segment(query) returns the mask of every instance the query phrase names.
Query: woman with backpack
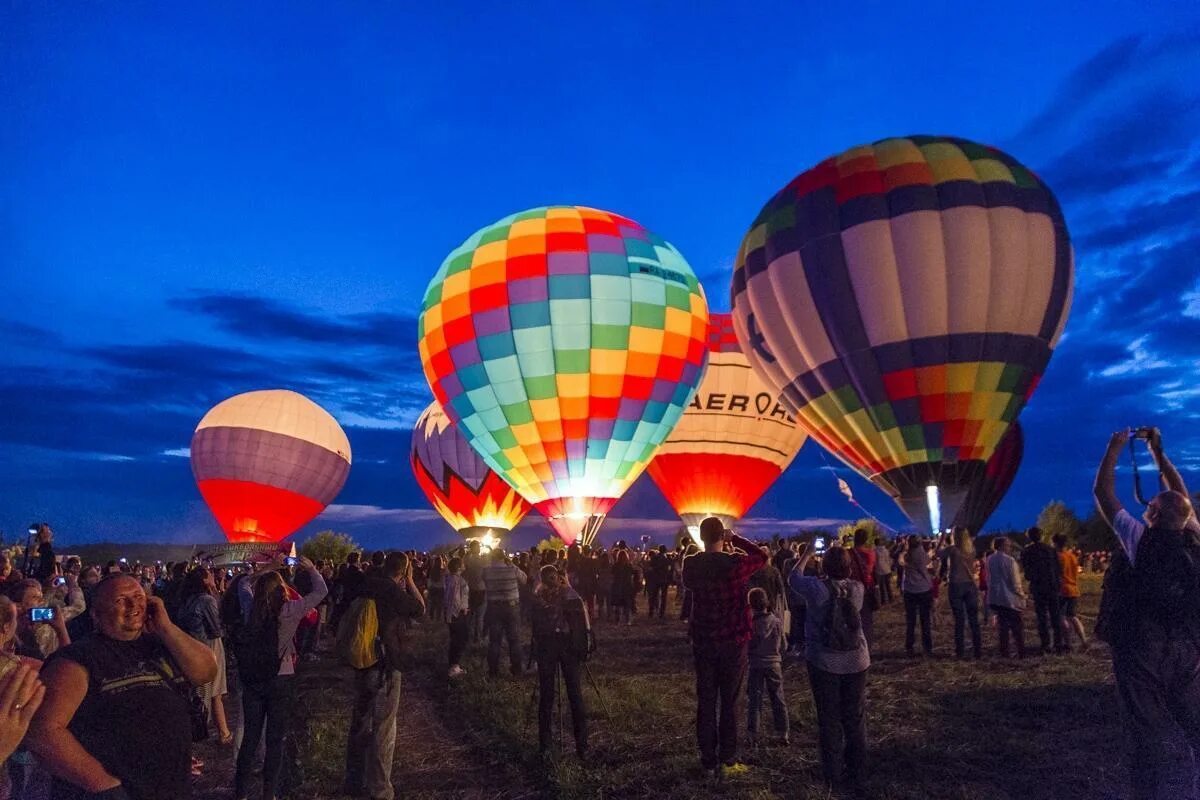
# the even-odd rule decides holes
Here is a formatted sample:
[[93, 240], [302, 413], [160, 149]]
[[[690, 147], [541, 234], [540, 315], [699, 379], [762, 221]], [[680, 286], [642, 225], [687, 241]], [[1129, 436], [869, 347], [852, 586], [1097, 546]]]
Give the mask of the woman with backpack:
[[[861, 613], [865, 590], [861, 583], [851, 578], [850, 554], [843, 548], [833, 548], [824, 556], [821, 576], [806, 576], [803, 571], [812, 554], [806, 542], [795, 567], [789, 576], [789, 585], [804, 602], [807, 610], [804, 629], [805, 653], [818, 722], [820, 755], [825, 781], [832, 787], [843, 782], [853, 789], [861, 786], [866, 753], [865, 692], [870, 656], [861, 625]], [[839, 740], [843, 745], [839, 753]]]
[[272, 569], [257, 577], [253, 586], [253, 602], [237, 646], [238, 667], [243, 688], [242, 698], [245, 733], [237, 756], [234, 798], [245, 800], [257, 748], [265, 726], [266, 730], [262, 796], [264, 800], [275, 800], [282, 761], [283, 738], [289, 727], [297, 691], [295, 673], [297, 657], [295, 635], [302, 620], [329, 593], [325, 581], [309, 559], [301, 557], [298, 565], [308, 574], [311, 589], [302, 597], [288, 601], [284, 580], [279, 570], [285, 568], [282, 555]]
[[222, 746], [233, 743], [233, 735], [229, 729], [224, 708], [224, 696], [228, 693], [225, 652], [222, 638], [223, 634], [216, 597], [216, 588], [213, 571], [200, 565], [185, 576], [182, 586], [178, 626], [193, 638], [207, 645], [214, 655], [217, 665], [217, 676], [212, 682], [200, 687], [200, 693], [216, 724]]

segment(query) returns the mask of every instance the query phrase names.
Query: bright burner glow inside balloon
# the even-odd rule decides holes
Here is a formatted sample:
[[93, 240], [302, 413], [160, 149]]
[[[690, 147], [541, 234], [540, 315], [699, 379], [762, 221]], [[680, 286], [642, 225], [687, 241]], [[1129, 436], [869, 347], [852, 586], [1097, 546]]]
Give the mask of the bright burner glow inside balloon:
[[568, 206], [535, 209], [505, 218], [478, 231], [446, 258], [428, 287], [419, 324], [419, 349], [426, 376], [438, 402], [483, 461], [540, 511], [564, 541], [590, 540], [613, 505], [640, 473], [681, 416], [703, 372], [708, 314], [704, 295], [689, 265], [673, 246], [632, 220], [597, 209]]
[[931, 531], [939, 531], [941, 528], [941, 513], [938, 486], [936, 484], [932, 484], [926, 487], [926, 497]]

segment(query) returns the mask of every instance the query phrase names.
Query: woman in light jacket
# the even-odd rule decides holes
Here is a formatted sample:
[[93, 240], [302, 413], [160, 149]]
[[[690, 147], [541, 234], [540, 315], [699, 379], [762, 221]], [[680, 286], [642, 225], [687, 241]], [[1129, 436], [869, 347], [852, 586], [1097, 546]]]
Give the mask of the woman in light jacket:
[[[242, 696], [244, 724], [244, 735], [236, 762], [234, 798], [245, 800], [257, 748], [265, 725], [266, 731], [262, 777], [262, 800], [274, 800], [280, 776], [284, 735], [289, 728], [297, 692], [295, 669], [297, 658], [295, 635], [303, 618], [318, 605], [328, 592], [324, 579], [309, 559], [301, 557], [299, 564], [308, 574], [311, 588], [303, 597], [289, 600], [283, 577], [276, 568], [264, 573], [253, 584], [253, 600], [241, 647], [238, 652], [243, 689]], [[248, 659], [244, 654], [255, 652], [255, 643], [267, 640], [272, 627], [277, 637], [278, 668], [264, 680], [256, 669], [252, 674], [249, 667], [261, 659]]]

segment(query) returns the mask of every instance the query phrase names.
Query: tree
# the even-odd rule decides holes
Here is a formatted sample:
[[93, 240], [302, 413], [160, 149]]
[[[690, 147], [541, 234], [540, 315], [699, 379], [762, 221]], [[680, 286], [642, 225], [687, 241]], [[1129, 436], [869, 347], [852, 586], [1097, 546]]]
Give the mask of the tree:
[[1085, 552], [1093, 552], [1110, 550], [1118, 547], [1118, 541], [1110, 526], [1097, 511], [1093, 510], [1090, 516], [1081, 524], [1076, 545]]
[[854, 523], [840, 526], [835, 536], [842, 545], [848, 547], [853, 545], [855, 531], [859, 528], [865, 529], [868, 534], [867, 544], [874, 545], [885, 540], [886, 536], [879, 524], [872, 519], [864, 518]]
[[302, 544], [299, 548], [299, 554], [314, 561], [319, 559], [337, 564], [344, 563], [350, 553], [361, 549], [357, 543], [347, 534], [326, 530], [315, 534]]
[[555, 535], [541, 541], [537, 545], [537, 551], [552, 550], [566, 550], [566, 545], [562, 540]]
[[1066, 535], [1069, 546], [1074, 546], [1080, 532], [1081, 522], [1072, 510], [1062, 501], [1056, 500], [1047, 504], [1038, 516], [1037, 525], [1043, 532], [1043, 542], [1048, 544], [1053, 541], [1053, 537], [1059, 534]]

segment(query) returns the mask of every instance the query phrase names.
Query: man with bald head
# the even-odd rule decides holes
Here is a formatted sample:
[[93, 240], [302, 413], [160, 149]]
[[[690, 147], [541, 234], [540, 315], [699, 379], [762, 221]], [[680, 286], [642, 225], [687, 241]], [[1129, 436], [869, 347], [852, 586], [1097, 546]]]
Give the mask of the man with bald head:
[[1096, 478], [1095, 497], [1099, 511], [1114, 530], [1121, 544], [1105, 577], [1101, 616], [1106, 637], [1112, 647], [1114, 669], [1124, 725], [1128, 738], [1134, 797], [1140, 800], [1197, 797], [1197, 759], [1200, 755], [1200, 530], [1182, 477], [1163, 451], [1160, 433], [1154, 428], [1148, 434], [1149, 447], [1168, 489], [1156, 495], [1147, 505], [1141, 522], [1123, 508], [1115, 493], [1115, 468], [1118, 456], [1129, 437], [1129, 431], [1114, 432]]
[[217, 668], [211, 649], [170, 622], [161, 598], [148, 597], [137, 578], [119, 573], [103, 579], [94, 589], [92, 611], [96, 629], [90, 635], [57, 651], [40, 671], [47, 695], [28, 732], [28, 747], [55, 779], [53, 799], [162, 800], [189, 797], [191, 729], [187, 688], [206, 684], [216, 676]]

